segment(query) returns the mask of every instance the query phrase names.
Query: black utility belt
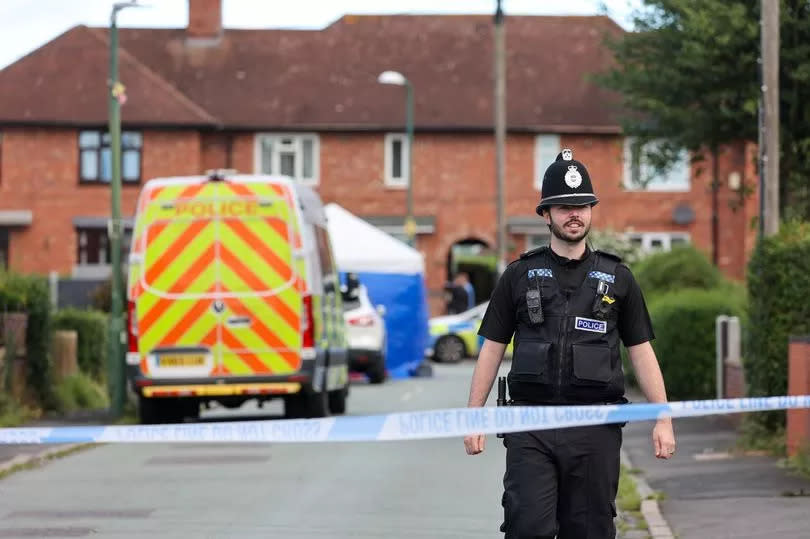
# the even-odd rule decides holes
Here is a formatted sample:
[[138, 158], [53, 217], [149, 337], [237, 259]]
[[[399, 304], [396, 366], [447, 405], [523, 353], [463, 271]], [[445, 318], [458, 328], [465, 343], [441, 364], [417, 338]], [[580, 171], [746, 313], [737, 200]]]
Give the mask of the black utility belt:
[[585, 402], [546, 402], [522, 401], [511, 400], [506, 403], [507, 406], [548, 406], [552, 407], [557, 406], [585, 406], [608, 405], [613, 405], [626, 404], [630, 402], [625, 398], [613, 401]]

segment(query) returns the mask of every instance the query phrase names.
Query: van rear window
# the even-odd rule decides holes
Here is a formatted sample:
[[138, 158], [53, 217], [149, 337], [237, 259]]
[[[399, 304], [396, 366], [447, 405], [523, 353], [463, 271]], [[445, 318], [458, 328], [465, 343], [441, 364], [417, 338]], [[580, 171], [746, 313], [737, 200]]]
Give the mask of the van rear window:
[[[264, 196], [220, 196], [220, 185], [204, 186], [192, 197], [157, 197], [148, 204], [143, 216], [141, 281], [145, 289], [159, 295], [175, 297], [204, 297], [210, 294], [223, 292], [238, 295], [274, 295], [294, 285], [296, 279], [293, 255], [296, 225], [296, 216], [286, 199], [272, 192]], [[246, 190], [248, 186], [238, 185], [228, 188]]]
[[215, 292], [229, 292], [237, 294], [268, 294], [289, 287], [294, 280], [293, 257], [287, 223], [279, 219], [227, 219], [198, 219], [154, 222], [146, 231], [146, 247], [142, 272], [145, 288], [162, 294], [203, 296]]

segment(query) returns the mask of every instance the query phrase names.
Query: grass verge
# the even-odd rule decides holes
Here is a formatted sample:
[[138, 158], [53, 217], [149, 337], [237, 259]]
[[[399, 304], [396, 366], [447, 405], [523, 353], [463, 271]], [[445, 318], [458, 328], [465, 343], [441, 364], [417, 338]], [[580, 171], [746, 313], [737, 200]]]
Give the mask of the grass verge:
[[736, 445], [737, 450], [743, 452], [762, 452], [775, 457], [782, 457], [786, 455], [785, 438], [785, 432], [783, 427], [775, 431], [768, 430], [759, 423], [745, 417], [739, 430], [739, 434]]
[[0, 428], [15, 427], [22, 425], [29, 421], [38, 418], [41, 414], [40, 410], [27, 407], [20, 404], [10, 396], [6, 394], [0, 393]]
[[85, 444], [80, 444], [61, 450], [50, 452], [43, 456], [35, 457], [24, 463], [18, 464], [6, 469], [0, 470], [0, 480], [21, 471], [36, 469], [53, 460], [64, 458], [73, 454], [89, 449], [98, 445], [94, 443], [87, 443]]
[[622, 466], [619, 480], [619, 484], [616, 502], [619, 515], [617, 526], [620, 535], [624, 534], [631, 530], [647, 530], [648, 526], [641, 512], [641, 498], [635, 481], [632, 477], [633, 473], [638, 473], [638, 470], [631, 470]]
[[64, 413], [74, 412], [78, 410], [97, 410], [109, 407], [109, 399], [105, 390], [100, 384], [89, 376], [83, 373], [79, 373], [68, 377], [58, 384], [55, 390], [58, 411]]

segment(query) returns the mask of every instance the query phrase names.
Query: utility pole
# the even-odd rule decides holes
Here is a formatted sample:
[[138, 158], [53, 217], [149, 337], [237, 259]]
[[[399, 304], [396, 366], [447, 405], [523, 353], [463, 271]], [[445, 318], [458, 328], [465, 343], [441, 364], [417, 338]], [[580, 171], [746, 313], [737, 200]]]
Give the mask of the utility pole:
[[413, 84], [406, 78], [406, 128], [408, 152], [407, 161], [407, 177], [406, 212], [405, 229], [408, 245], [412, 247], [415, 245], [415, 241], [416, 225], [413, 213], [413, 153], [414, 131], [414, 105]]
[[506, 268], [506, 236], [505, 213], [505, 141], [506, 119], [506, 69], [504, 15], [502, 7], [502, 0], [497, 0], [497, 7], [494, 19], [494, 91], [495, 131], [496, 153], [496, 171], [497, 237], [497, 250], [498, 264], [497, 268], [499, 276]]
[[764, 199], [764, 214], [759, 217], [763, 222], [763, 232], [766, 237], [778, 234], [780, 220], [779, 211], [779, 164], [780, 156], [779, 133], [780, 128], [779, 115], [779, 66], [780, 32], [779, 0], [761, 0], [761, 47], [763, 80], [761, 89], [764, 120], [764, 132], [763, 137], [764, 149], [761, 153], [763, 176], [759, 179], [765, 187], [760, 191]]
[[118, 39], [117, 16], [119, 11], [128, 7], [140, 7], [133, 1], [114, 4], [111, 15], [110, 26], [110, 71], [108, 83], [109, 129], [111, 156], [111, 217], [108, 228], [111, 254], [111, 315], [109, 337], [108, 380], [111, 396], [111, 412], [114, 417], [120, 417], [123, 412], [126, 390], [123, 346], [126, 341], [124, 329], [123, 308], [123, 288], [121, 254], [121, 246], [123, 231], [121, 216], [121, 135], [120, 100], [123, 91], [118, 79]]

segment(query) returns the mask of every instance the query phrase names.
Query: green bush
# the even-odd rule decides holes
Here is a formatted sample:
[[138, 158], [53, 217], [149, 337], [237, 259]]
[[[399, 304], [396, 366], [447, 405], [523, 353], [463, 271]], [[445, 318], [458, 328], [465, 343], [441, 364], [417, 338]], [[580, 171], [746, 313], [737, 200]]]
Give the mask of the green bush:
[[0, 310], [28, 312], [28, 320], [26, 338], [27, 360], [27, 383], [44, 407], [49, 408], [54, 404], [51, 380], [51, 367], [49, 354], [51, 323], [50, 290], [46, 278], [4, 272], [0, 276]]
[[[783, 224], [778, 235], [762, 239], [748, 265], [748, 292], [750, 300], [750, 329], [746, 345], [745, 370], [750, 396], [784, 395], [787, 391], [787, 374], [788, 340], [791, 335], [810, 335], [810, 302], [807, 297], [810, 292], [810, 223], [791, 222]], [[777, 430], [784, 424], [785, 412], [755, 413], [751, 420], [757, 421], [771, 431]]]
[[745, 309], [745, 296], [739, 291], [730, 293], [731, 288], [723, 287], [712, 290], [694, 289], [679, 290], [659, 296], [649, 306], [656, 336], [653, 345], [665, 380], [668, 396], [674, 400], [714, 398], [716, 382], [715, 333], [715, 319], [719, 315], [741, 316]]
[[28, 284], [27, 309], [28, 317], [28, 322], [26, 338], [27, 360], [27, 382], [37, 395], [41, 404], [46, 408], [51, 408], [53, 404], [52, 381], [52, 368], [50, 356], [51, 316], [50, 293], [47, 279], [36, 276], [26, 277]]
[[62, 412], [73, 412], [79, 410], [95, 410], [109, 408], [109, 400], [105, 391], [99, 384], [84, 373], [80, 373], [66, 378], [55, 388], [56, 406], [57, 411]]
[[19, 426], [24, 423], [32, 417], [32, 411], [22, 406], [12, 398], [8, 392], [0, 391], [0, 428], [13, 427]]
[[6, 272], [0, 269], [0, 311], [10, 312], [15, 311], [24, 311], [27, 305], [28, 287], [28, 283], [25, 278], [17, 274]]
[[672, 291], [677, 291], [689, 288], [702, 289], [712, 289], [724, 285], [724, 279], [720, 271], [714, 267], [704, 254], [692, 246], [681, 246], [665, 252], [656, 253], [646, 257], [634, 266], [634, 274], [645, 296], [650, 301], [656, 296]]
[[77, 349], [78, 363], [81, 371], [100, 381], [104, 380], [106, 371], [105, 366], [107, 351], [107, 334], [108, 320], [106, 314], [97, 311], [68, 308], [60, 311], [54, 315], [54, 329], [67, 330], [73, 330], [77, 332], [78, 338]]
[[608, 252], [621, 257], [624, 263], [631, 266], [637, 263], [642, 257], [642, 252], [639, 246], [634, 244], [622, 234], [608, 229], [604, 230], [592, 230], [588, 237], [591, 248]]

